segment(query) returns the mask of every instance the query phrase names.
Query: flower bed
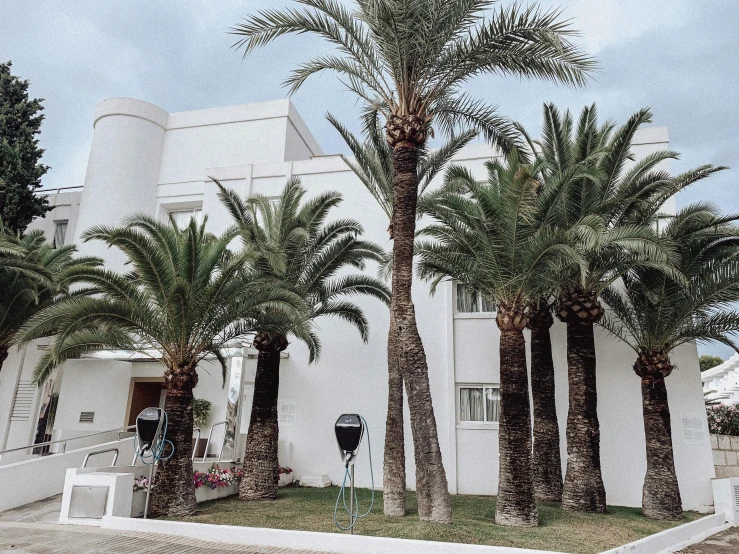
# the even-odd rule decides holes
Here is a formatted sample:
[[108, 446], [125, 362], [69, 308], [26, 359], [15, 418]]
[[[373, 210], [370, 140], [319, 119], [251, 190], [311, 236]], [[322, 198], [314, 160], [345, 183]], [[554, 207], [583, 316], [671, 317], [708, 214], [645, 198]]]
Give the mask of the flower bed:
[[211, 489], [215, 489], [219, 487], [228, 487], [237, 484], [244, 474], [243, 468], [231, 467], [232, 468], [221, 469], [218, 465], [214, 464], [208, 472], [201, 472], [195, 471], [193, 477], [194, 485], [196, 490], [207, 485]]
[[[239, 467], [222, 468], [215, 463], [207, 472], [195, 471], [193, 475], [193, 483], [195, 490], [197, 503], [233, 495], [238, 493], [238, 484], [244, 473], [243, 468]], [[132, 517], [140, 517], [143, 513], [143, 500], [149, 484], [148, 478], [143, 475], [134, 479], [134, 500], [132, 510]], [[279, 486], [285, 486], [293, 482], [293, 470], [289, 467], [279, 467]], [[153, 481], [152, 490], [156, 487], [156, 480]]]

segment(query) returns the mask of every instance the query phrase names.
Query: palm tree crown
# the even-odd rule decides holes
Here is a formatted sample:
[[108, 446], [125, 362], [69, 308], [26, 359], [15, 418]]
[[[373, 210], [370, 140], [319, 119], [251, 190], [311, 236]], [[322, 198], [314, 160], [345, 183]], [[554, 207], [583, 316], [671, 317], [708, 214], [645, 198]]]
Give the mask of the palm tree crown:
[[486, 297], [509, 307], [525, 306], [550, 290], [555, 284], [561, 269], [566, 262], [578, 264], [580, 259], [571, 235], [560, 230], [538, 226], [536, 220], [538, 204], [537, 192], [540, 185], [534, 178], [536, 168], [520, 162], [517, 151], [513, 151], [505, 162], [487, 161], [488, 181], [480, 183], [464, 168], [454, 166], [449, 170], [445, 188], [431, 195], [419, 206], [419, 211], [437, 221], [418, 231], [419, 237], [432, 240], [418, 240], [417, 249], [420, 260], [419, 275], [431, 281], [432, 290], [443, 280], [451, 277], [466, 284]]
[[730, 309], [739, 296], [739, 284], [736, 279], [739, 269], [739, 228], [733, 224], [739, 216], [720, 216], [714, 207], [706, 203], [697, 203], [680, 210], [665, 226], [661, 234], [675, 244], [678, 254], [677, 267], [686, 281], [677, 281], [659, 271], [643, 268], [623, 275], [623, 287], [610, 287], [602, 296], [612, 310], [603, 318], [602, 325], [640, 354], [656, 352], [666, 355], [680, 345], [697, 340], [713, 340], [724, 343], [736, 349], [737, 345], [728, 334], [739, 331], [739, 313]]
[[[361, 309], [346, 299], [357, 295], [368, 295], [389, 303], [390, 292], [382, 281], [366, 274], [345, 272], [347, 268], [364, 269], [368, 261], [382, 261], [383, 248], [359, 238], [363, 230], [359, 223], [349, 218], [326, 222], [329, 211], [341, 202], [341, 194], [328, 192], [304, 202], [306, 191], [294, 177], [287, 183], [276, 203], [266, 196], [254, 195], [245, 200], [216, 181], [220, 188], [223, 200], [238, 226], [246, 256], [260, 275], [278, 282], [303, 300], [307, 309], [304, 323], [323, 316], [339, 317], [355, 326], [364, 341], [368, 338], [369, 325]], [[288, 326], [287, 330], [308, 344], [311, 361], [320, 354], [320, 340], [314, 332], [300, 326]], [[262, 318], [267, 321], [272, 317], [284, 318], [278, 314], [264, 313]]]
[[340, 74], [344, 85], [380, 113], [388, 123], [388, 142], [408, 139], [423, 145], [433, 123], [446, 135], [458, 128], [474, 129], [484, 134], [487, 139], [509, 149], [516, 142], [510, 123], [496, 114], [494, 109], [464, 93], [461, 87], [470, 78], [483, 73], [536, 78], [576, 85], [585, 85], [587, 72], [595, 69], [595, 62], [568, 40], [575, 32], [556, 10], [543, 12], [536, 7], [522, 8], [516, 5], [493, 10], [487, 20], [483, 14], [494, 5], [494, 0], [467, 0], [456, 2], [441, 0], [358, 0], [356, 9], [349, 9], [334, 0], [300, 0], [303, 9], [263, 10], [233, 28], [232, 33], [241, 37], [235, 46], [244, 48], [245, 55], [285, 34], [314, 33], [336, 47], [338, 53], [319, 56], [300, 65], [284, 82], [293, 93], [310, 77], [326, 70]]
[[[0, 226], [0, 247], [3, 251], [0, 269], [0, 368], [10, 347], [19, 341], [19, 331], [32, 316], [62, 297], [69, 294], [70, 288], [76, 280], [77, 271], [98, 267], [102, 262], [99, 258], [75, 256], [76, 249], [72, 244], [56, 248], [47, 242], [43, 232], [36, 230], [19, 237]], [[53, 334], [53, 327], [47, 330], [46, 336]], [[76, 291], [75, 295], [84, 294], [84, 291]]]
[[35, 338], [57, 325], [59, 331], [51, 347], [41, 359], [34, 374], [35, 382], [43, 382], [52, 369], [71, 357], [104, 349], [132, 350], [150, 354], [165, 364], [170, 380], [180, 373], [193, 371], [206, 356], [215, 356], [226, 369], [221, 349], [230, 341], [254, 331], [254, 318], [267, 308], [297, 315], [303, 304], [292, 294], [256, 277], [253, 271], [226, 248], [237, 235], [233, 228], [219, 237], [205, 232], [205, 221], [199, 225], [193, 220], [181, 231], [173, 221], [162, 223], [146, 215], [133, 215], [120, 227], [94, 226], [83, 235], [85, 240], [102, 240], [112, 247], [118, 247], [126, 254], [133, 269], [127, 275], [98, 267], [77, 267], [69, 271], [70, 277], [87, 284], [86, 295], [63, 299], [31, 319], [24, 330], [24, 340]]

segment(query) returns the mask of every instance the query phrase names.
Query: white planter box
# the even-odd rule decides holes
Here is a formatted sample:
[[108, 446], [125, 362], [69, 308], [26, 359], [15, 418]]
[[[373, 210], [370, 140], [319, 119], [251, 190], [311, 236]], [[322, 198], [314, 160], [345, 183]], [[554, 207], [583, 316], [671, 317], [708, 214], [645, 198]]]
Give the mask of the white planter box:
[[291, 474], [280, 474], [279, 477], [278, 485], [279, 487], [283, 487], [293, 482], [294, 480], [294, 473], [289, 473]]
[[195, 490], [197, 502], [202, 502], [234, 495], [238, 493], [238, 484], [234, 484], [226, 487], [217, 487], [213, 489], [206, 485], [198, 488]]
[[144, 490], [133, 491], [133, 494], [131, 508], [131, 517], [136, 518], [143, 517], [144, 513], [146, 498], [146, 491]]

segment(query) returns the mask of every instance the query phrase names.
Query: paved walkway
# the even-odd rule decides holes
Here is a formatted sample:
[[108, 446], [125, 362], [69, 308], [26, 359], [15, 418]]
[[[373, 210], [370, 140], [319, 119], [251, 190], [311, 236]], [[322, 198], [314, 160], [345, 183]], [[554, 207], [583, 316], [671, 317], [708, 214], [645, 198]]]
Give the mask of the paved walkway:
[[92, 554], [113, 552], [120, 554], [216, 554], [228, 552], [236, 552], [244, 554], [330, 554], [332, 553], [269, 547], [262, 547], [222, 544], [158, 534], [111, 530], [91, 527], [12, 522], [0, 522], [0, 552], [12, 552], [16, 554]]
[[702, 542], [682, 550], [678, 554], [739, 554], [739, 528], [730, 528], [722, 532], [712, 536]]
[[34, 502], [12, 509], [0, 512], [0, 522], [48, 523], [58, 523], [62, 501], [62, 493], [46, 499]]

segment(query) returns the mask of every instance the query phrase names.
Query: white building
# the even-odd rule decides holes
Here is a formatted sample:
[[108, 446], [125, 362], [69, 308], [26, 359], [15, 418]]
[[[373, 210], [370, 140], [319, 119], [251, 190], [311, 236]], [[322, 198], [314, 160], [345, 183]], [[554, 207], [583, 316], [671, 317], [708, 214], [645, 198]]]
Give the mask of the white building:
[[719, 365], [701, 373], [701, 378], [703, 385], [703, 390], [707, 399], [719, 401], [723, 404], [734, 404], [739, 403], [739, 353], [735, 353], [731, 358]]
[[[208, 215], [209, 228], [217, 233], [231, 223], [210, 176], [243, 194], [258, 193], [276, 197], [290, 176], [299, 176], [311, 195], [327, 190], [340, 191], [346, 200], [332, 217], [353, 217], [363, 224], [368, 239], [389, 247], [384, 213], [338, 155], [325, 155], [289, 100], [174, 113], [139, 100], [116, 98], [100, 102], [93, 119], [94, 133], [84, 188], [49, 194], [53, 210], [35, 225], [60, 240], [75, 241], [83, 253], [103, 256], [111, 266], [121, 268], [122, 255], [97, 243], [79, 244], [80, 233], [94, 224], [116, 224], [133, 212], [145, 212], [163, 218], [173, 212]], [[388, 308], [373, 299], [360, 299], [371, 325], [369, 343], [363, 344], [356, 330], [338, 320], [319, 321], [324, 351], [318, 363], [309, 366], [306, 346], [292, 342], [281, 365], [280, 438], [292, 444], [292, 456], [280, 463], [292, 465], [297, 476], [328, 474], [335, 483], [343, 476], [332, 427], [339, 414], [353, 411], [366, 416], [372, 440], [376, 483], [380, 486], [387, 385], [386, 354]], [[463, 494], [496, 494], [498, 475], [498, 424], [494, 421], [462, 421], [459, 398], [475, 393], [467, 389], [497, 388], [499, 382], [498, 333], [493, 312], [461, 311], [456, 289], [449, 282], [432, 298], [425, 283], [414, 285], [418, 321], [428, 360], [435, 413], [450, 491]], [[112, 353], [106, 358], [85, 358], [67, 362], [53, 385], [60, 395], [52, 435], [57, 438], [128, 426], [141, 407], [160, 401], [163, 368], [157, 362], [134, 360]], [[646, 464], [639, 378], [633, 373], [634, 352], [599, 329], [597, 333], [599, 411], [602, 467], [609, 505], [640, 506]], [[710, 480], [714, 474], [695, 344], [679, 348], [672, 357], [678, 369], [667, 379], [677, 473], [685, 509], [691, 510], [712, 504]], [[24, 351], [11, 353], [0, 374], [0, 450], [33, 443], [44, 396], [30, 385], [32, 371], [43, 347], [35, 344]], [[552, 329], [563, 466], [566, 461], [565, 426], [567, 411], [565, 325], [556, 322]], [[227, 390], [221, 388], [221, 370], [204, 363], [195, 395], [214, 402], [211, 424], [225, 419]], [[667, 128], [649, 128], [638, 134], [637, 156], [668, 147]], [[456, 158], [484, 178], [483, 162], [493, 154], [488, 145], [477, 144], [466, 147]], [[256, 360], [245, 359], [241, 433], [246, 433]], [[408, 485], [414, 486], [413, 455], [409, 424], [407, 434]], [[357, 465], [358, 484], [368, 486], [370, 478], [366, 462]], [[222, 427], [213, 431], [217, 446]]]

